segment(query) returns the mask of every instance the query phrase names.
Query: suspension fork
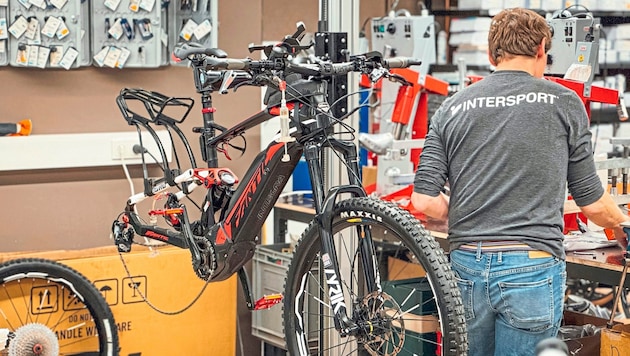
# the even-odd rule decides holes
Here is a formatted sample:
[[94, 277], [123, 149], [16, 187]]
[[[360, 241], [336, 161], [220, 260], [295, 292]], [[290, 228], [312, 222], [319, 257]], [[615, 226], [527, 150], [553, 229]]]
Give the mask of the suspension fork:
[[[357, 233], [359, 238], [362, 263], [365, 268], [366, 285], [369, 290], [367, 292], [381, 291], [380, 276], [378, 272], [377, 263], [374, 259], [376, 255], [370, 229], [363, 226], [357, 226]], [[359, 162], [356, 144], [352, 141], [330, 138], [329, 142], [332, 148], [340, 153], [343, 157], [345, 162], [347, 162], [347, 172], [349, 179], [350, 185], [362, 186]], [[358, 196], [366, 196], [364, 191]], [[328, 231], [332, 231], [332, 226], [330, 226]], [[328, 221], [332, 221], [332, 217]], [[333, 205], [335, 201], [332, 201]]]
[[[313, 144], [306, 145], [304, 152], [305, 158], [308, 164], [310, 177], [312, 183], [316, 214], [316, 221], [321, 241], [321, 248], [322, 254], [320, 258], [324, 268], [323, 270], [334, 315], [335, 328], [343, 335], [347, 335], [357, 331], [358, 327], [348, 316], [341, 280], [340, 268], [332, 232], [333, 211], [338, 194], [349, 193], [354, 196], [365, 197], [366, 193], [360, 184], [358, 157], [355, 144], [330, 138], [331, 147], [342, 154], [345, 162], [348, 162], [348, 173], [351, 184], [331, 188], [324, 198], [324, 185], [320, 159], [322, 151], [321, 146]], [[378, 275], [374, 258], [374, 248], [369, 229], [358, 226], [357, 231], [359, 239], [361, 255], [368, 291], [380, 290], [380, 283], [377, 279]]]

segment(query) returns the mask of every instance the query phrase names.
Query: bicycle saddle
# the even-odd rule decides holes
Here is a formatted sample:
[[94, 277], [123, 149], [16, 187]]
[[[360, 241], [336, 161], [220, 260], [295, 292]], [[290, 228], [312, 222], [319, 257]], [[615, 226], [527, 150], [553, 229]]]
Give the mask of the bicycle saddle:
[[205, 47], [198, 43], [192, 42], [187, 43], [178, 43], [175, 47], [173, 52], [173, 56], [181, 60], [188, 58], [188, 56], [195, 54], [204, 54], [209, 56], [213, 56], [219, 58], [226, 58], [227, 56], [226, 52], [218, 48], [209, 48]]
[[370, 151], [380, 155], [387, 153], [387, 149], [391, 148], [394, 140], [392, 133], [383, 133], [375, 134], [363, 133], [359, 133], [358, 140], [361, 145], [362, 146]]

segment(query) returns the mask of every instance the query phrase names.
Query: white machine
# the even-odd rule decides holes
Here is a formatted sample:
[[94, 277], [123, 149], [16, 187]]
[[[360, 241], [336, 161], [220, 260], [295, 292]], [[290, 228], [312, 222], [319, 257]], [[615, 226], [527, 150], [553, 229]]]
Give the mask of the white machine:
[[384, 57], [404, 56], [422, 60], [422, 64], [418, 66], [413, 66], [410, 68], [425, 76], [427, 74], [430, 65], [436, 63], [435, 19], [433, 15], [425, 15], [421, 16], [401, 16], [376, 18], [372, 19], [372, 32], [371, 49], [382, 53]]
[[[359, 135], [359, 140], [362, 145], [379, 155], [377, 167], [377, 194], [382, 195], [389, 194], [406, 186], [412, 182], [415, 168], [411, 162], [410, 152], [412, 148], [421, 148], [424, 140], [412, 140], [411, 129], [413, 125], [413, 119], [403, 128], [394, 126], [391, 119], [399, 88], [399, 84], [383, 81], [381, 88], [381, 102], [380, 111], [375, 114], [375, 120], [379, 120], [380, 135], [365, 134]], [[382, 53], [385, 58], [400, 56], [409, 57], [422, 60], [422, 64], [409, 68], [418, 73], [418, 84], [424, 85], [430, 64], [436, 64], [436, 45], [435, 20], [433, 15], [424, 14], [420, 16], [389, 16], [372, 19], [372, 29], [371, 49]], [[411, 116], [415, 117], [418, 100], [416, 96]], [[405, 132], [396, 132], [401, 130]]]
[[585, 83], [584, 96], [589, 98], [591, 84], [595, 74], [599, 72], [599, 56], [600, 18], [593, 18], [591, 14], [585, 14], [585, 18], [574, 17], [569, 14], [560, 13], [547, 21], [552, 29], [551, 49], [548, 54], [548, 63], [545, 70], [545, 74], [554, 75], [563, 75], [568, 79], [574, 79]]

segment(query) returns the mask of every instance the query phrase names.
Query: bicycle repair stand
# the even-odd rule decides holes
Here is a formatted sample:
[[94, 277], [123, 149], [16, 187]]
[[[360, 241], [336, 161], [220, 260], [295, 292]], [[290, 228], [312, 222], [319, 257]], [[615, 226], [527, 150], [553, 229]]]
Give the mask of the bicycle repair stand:
[[[624, 292], [625, 288], [624, 287], [627, 273], [630, 262], [630, 245], [628, 245], [624, 254], [623, 264], [624, 264], [621, 276], [619, 285], [616, 292], [610, 318], [607, 324], [607, 328], [610, 329], [612, 328], [616, 312], [621, 296]], [[626, 236], [630, 236], [630, 227], [624, 227], [623, 229], [626, 234]]]

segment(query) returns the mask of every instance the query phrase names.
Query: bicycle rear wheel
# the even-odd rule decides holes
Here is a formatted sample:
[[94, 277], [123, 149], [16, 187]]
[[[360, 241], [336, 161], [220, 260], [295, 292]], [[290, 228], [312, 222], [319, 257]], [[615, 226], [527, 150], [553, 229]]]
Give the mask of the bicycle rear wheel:
[[[388, 202], [366, 198], [354, 198], [339, 202], [334, 209], [333, 224], [334, 243], [341, 274], [339, 280], [349, 318], [358, 326], [342, 338], [334, 324], [332, 306], [338, 303], [338, 296], [329, 291], [323, 278], [323, 266], [327, 261], [320, 262], [321, 243], [317, 224], [311, 223], [296, 246], [286, 277], [283, 314], [287, 350], [293, 355], [465, 355], [467, 351], [467, 334], [461, 295], [446, 256], [437, 243], [411, 214]], [[366, 290], [364, 267], [361, 259], [360, 244], [365, 241], [357, 231], [370, 231], [376, 255], [373, 260], [378, 269], [376, 276], [380, 282], [381, 290], [370, 292]]]
[[40, 259], [25, 258], [10, 261], [0, 265], [0, 342], [0, 354], [14, 356], [49, 355], [118, 355], [118, 338], [116, 326], [112, 313], [104, 298], [91, 282], [76, 270], [55, 261]]

